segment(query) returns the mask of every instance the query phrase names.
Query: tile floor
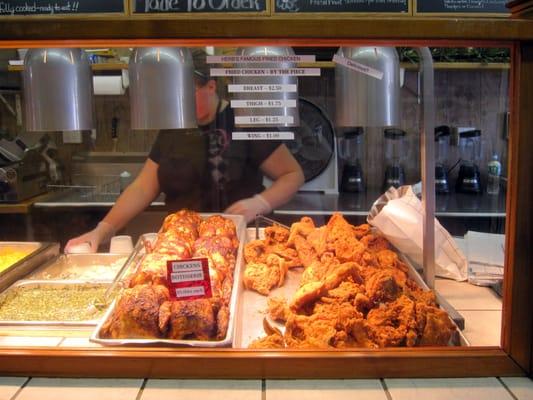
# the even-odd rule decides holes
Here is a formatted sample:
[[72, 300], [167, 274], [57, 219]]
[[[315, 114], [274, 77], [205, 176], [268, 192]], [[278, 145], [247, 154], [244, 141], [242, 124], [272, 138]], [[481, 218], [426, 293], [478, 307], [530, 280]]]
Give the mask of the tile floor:
[[80, 400], [91, 399], [114, 400], [144, 400], [178, 398], [182, 400], [209, 400], [213, 399], [236, 400], [310, 400], [326, 399], [347, 400], [401, 400], [420, 399], [443, 400], [524, 400], [533, 399], [533, 381], [525, 377], [504, 378], [405, 379], [316, 380], [206, 380], [110, 379], [33, 378], [0, 377], [0, 400]]

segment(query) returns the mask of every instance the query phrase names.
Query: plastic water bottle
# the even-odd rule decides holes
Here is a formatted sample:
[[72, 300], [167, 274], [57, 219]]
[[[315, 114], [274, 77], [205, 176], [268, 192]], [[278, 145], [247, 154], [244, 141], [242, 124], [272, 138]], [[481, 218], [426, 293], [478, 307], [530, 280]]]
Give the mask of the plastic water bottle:
[[495, 195], [499, 194], [500, 186], [501, 164], [498, 159], [498, 155], [493, 153], [492, 160], [488, 164], [488, 173], [487, 192], [488, 194]]

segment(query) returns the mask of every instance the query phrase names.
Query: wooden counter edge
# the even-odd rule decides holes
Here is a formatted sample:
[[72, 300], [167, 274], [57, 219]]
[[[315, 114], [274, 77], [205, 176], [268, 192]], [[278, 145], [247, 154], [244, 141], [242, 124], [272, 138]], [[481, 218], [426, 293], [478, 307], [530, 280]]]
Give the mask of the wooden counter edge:
[[0, 375], [95, 377], [193, 378], [235, 378], [246, 379], [267, 378], [271, 379], [292, 378], [371, 378], [394, 377], [398, 378], [413, 377], [470, 377], [493, 376], [520, 376], [525, 374], [502, 349], [490, 347], [441, 349], [437, 348], [346, 351], [273, 351], [220, 349], [216, 350], [199, 350], [163, 348], [153, 349], [61, 349], [5, 348], [0, 348]]

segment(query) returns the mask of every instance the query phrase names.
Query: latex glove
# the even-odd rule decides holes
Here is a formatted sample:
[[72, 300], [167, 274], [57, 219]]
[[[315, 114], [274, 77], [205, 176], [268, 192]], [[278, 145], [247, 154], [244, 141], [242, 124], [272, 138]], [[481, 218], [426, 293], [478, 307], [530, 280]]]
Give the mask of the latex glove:
[[247, 223], [255, 219], [258, 214], [266, 214], [270, 213], [272, 209], [271, 206], [265, 198], [259, 194], [256, 194], [255, 196], [238, 201], [233, 204], [225, 210], [225, 213], [243, 215]]
[[106, 222], [100, 221], [94, 229], [86, 233], [79, 236], [68, 241], [65, 247], [65, 253], [69, 253], [69, 249], [73, 248], [73, 246], [78, 245], [84, 243], [89, 243], [92, 253], [96, 253], [100, 244], [110, 240], [111, 237], [115, 234], [115, 230], [112, 225]]

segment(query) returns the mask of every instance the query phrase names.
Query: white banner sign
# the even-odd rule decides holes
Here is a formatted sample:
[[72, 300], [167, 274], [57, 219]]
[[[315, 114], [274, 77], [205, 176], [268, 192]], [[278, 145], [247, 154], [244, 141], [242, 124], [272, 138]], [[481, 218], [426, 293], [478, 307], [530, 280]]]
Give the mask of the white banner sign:
[[296, 99], [280, 100], [273, 99], [271, 100], [231, 100], [231, 107], [234, 108], [282, 108], [280, 107], [295, 108], [296, 106]]
[[251, 93], [270, 92], [272, 93], [289, 92], [293, 93], [297, 92], [297, 84], [257, 84], [259, 85], [249, 84], [242, 85], [236, 84], [228, 84], [228, 93], [245, 93], [243, 92]]
[[344, 57], [336, 55], [333, 56], [333, 62], [344, 66], [350, 69], [357, 71], [375, 78], [381, 80], [383, 77], [383, 72], [380, 71], [367, 66]]
[[235, 123], [238, 124], [263, 125], [270, 124], [290, 124], [294, 122], [293, 116], [235, 116]]
[[223, 56], [206, 56], [206, 63], [210, 64], [221, 63], [237, 63], [241, 62], [252, 63], [277, 62], [315, 62], [316, 58], [315, 55], [296, 55], [276, 56], [262, 55], [246, 56], [228, 55]]
[[249, 68], [210, 68], [210, 75], [213, 77], [238, 76], [320, 76], [320, 68]]
[[273, 132], [232, 132], [232, 139], [235, 140], [294, 140], [294, 132], [284, 131], [286, 132], [280, 132], [277, 131]]

